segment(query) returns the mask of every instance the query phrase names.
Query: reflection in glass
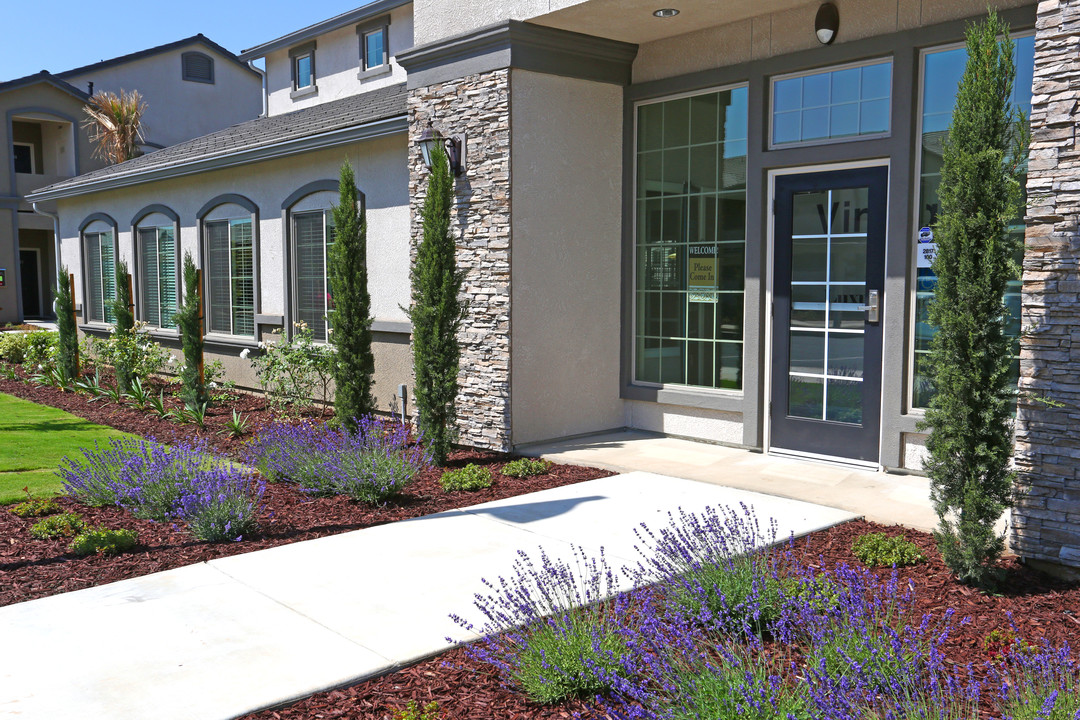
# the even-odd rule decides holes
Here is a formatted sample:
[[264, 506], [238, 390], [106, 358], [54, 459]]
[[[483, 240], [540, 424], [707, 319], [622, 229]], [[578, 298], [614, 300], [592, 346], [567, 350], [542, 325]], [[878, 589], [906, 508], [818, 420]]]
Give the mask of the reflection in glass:
[[853, 424], [861, 424], [863, 419], [862, 383], [858, 382], [829, 379], [827, 383], [827, 410], [825, 419], [829, 421]]
[[789, 416], [810, 419], [822, 419], [824, 403], [824, 378], [818, 378], [798, 376], [789, 376], [789, 405], [788, 412]]
[[887, 133], [890, 129], [890, 110], [892, 63], [887, 60], [859, 67], [820, 72], [796, 77], [779, 78], [773, 81], [772, 141], [774, 145]]
[[743, 87], [641, 105], [637, 109], [636, 228], [635, 379], [644, 382], [742, 389], [743, 290], [745, 278], [747, 90]]
[[[966, 48], [958, 47], [946, 50], [927, 52], [923, 58], [921, 162], [918, 205], [919, 211], [919, 226], [933, 228], [937, 221], [939, 208], [938, 196], [944, 137], [951, 121], [958, 87], [965, 68], [967, 57]], [[915, 282], [916, 299], [912, 405], [917, 408], [927, 408], [934, 393], [928, 362], [930, 345], [935, 329], [929, 323], [928, 308], [936, 287], [936, 278], [930, 268], [917, 268]], [[1012, 37], [1015, 44], [1014, 57], [1016, 73], [1011, 100], [1014, 105], [1030, 118], [1034, 59], [1034, 36]], [[1014, 358], [1010, 377], [1015, 381], [1019, 378], [1018, 343], [1020, 324], [1019, 299], [1019, 281], [1006, 290], [1005, 302], [1010, 311], [1009, 336], [1014, 339]], [[1011, 231], [1023, 236], [1023, 223], [1019, 218]], [[1018, 263], [1022, 262], [1023, 247], [1020, 241], [1016, 259]], [[1026, 188], [1026, 175], [1020, 178], [1021, 189]]]

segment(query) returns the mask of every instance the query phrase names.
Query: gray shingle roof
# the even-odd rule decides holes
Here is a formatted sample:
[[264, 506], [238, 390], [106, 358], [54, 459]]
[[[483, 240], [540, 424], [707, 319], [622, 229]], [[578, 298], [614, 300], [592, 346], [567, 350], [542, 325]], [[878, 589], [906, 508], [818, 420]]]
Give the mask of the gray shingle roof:
[[156, 180], [165, 171], [272, 146], [348, 128], [406, 115], [406, 86], [402, 84], [379, 89], [288, 113], [252, 120], [200, 137], [170, 146], [140, 157], [56, 183], [36, 191], [33, 196], [51, 195], [60, 191], [64, 195], [80, 193], [63, 192], [90, 185], [97, 186], [112, 181], [154, 173]]
[[86, 93], [65, 81], [58, 76], [52, 74], [45, 70], [43, 70], [38, 73], [3, 82], [0, 82], [0, 92], [5, 92], [12, 89], [31, 85], [42, 82], [51, 84], [60, 89], [73, 95], [81, 100], [86, 100], [90, 97]]

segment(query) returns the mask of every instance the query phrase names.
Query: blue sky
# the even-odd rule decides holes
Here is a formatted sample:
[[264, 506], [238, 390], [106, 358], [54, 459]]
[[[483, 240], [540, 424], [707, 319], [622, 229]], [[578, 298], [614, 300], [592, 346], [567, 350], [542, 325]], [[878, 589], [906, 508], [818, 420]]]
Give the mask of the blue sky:
[[311, 24], [366, 4], [369, 0], [305, 0], [301, 3], [266, 0], [259, 2], [237, 2], [233, 0], [189, 0], [185, 2], [156, 2], [131, 5], [94, 3], [87, 0], [38, 0], [34, 3], [3, 0], [0, 18], [4, 38], [0, 45], [0, 82], [45, 70], [59, 72], [177, 40], [200, 32], [233, 52], [239, 52]]

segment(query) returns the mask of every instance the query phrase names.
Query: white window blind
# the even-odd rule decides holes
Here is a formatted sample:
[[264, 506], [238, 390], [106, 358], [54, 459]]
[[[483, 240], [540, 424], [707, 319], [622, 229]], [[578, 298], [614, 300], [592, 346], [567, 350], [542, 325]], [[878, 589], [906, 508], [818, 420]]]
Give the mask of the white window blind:
[[251, 220], [246, 219], [213, 222], [207, 223], [208, 269], [207, 279], [209, 303], [209, 332], [235, 335], [254, 336], [254, 283], [253, 240]]
[[104, 322], [114, 322], [111, 302], [115, 297], [115, 280], [116, 278], [112, 232], [103, 233], [85, 233], [87, 259], [86, 273], [88, 292], [88, 310], [87, 317], [89, 321]]

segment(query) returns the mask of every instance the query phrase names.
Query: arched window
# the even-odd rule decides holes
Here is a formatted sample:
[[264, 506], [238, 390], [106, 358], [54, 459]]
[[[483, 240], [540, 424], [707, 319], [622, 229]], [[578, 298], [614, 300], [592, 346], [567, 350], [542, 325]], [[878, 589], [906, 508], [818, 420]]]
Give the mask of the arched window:
[[177, 310], [179, 279], [179, 215], [166, 206], [156, 204], [145, 207], [134, 216], [131, 223], [134, 242], [136, 262], [137, 308], [138, 317], [154, 328], [172, 329], [177, 327], [173, 317]]
[[93, 213], [78, 226], [83, 249], [84, 321], [90, 323], [113, 323], [115, 319], [111, 305], [116, 295], [117, 224], [112, 217], [103, 213]]
[[254, 338], [258, 287], [258, 208], [250, 199], [237, 194], [223, 194], [208, 202], [197, 214], [203, 240], [203, 282], [206, 307], [207, 333]]

